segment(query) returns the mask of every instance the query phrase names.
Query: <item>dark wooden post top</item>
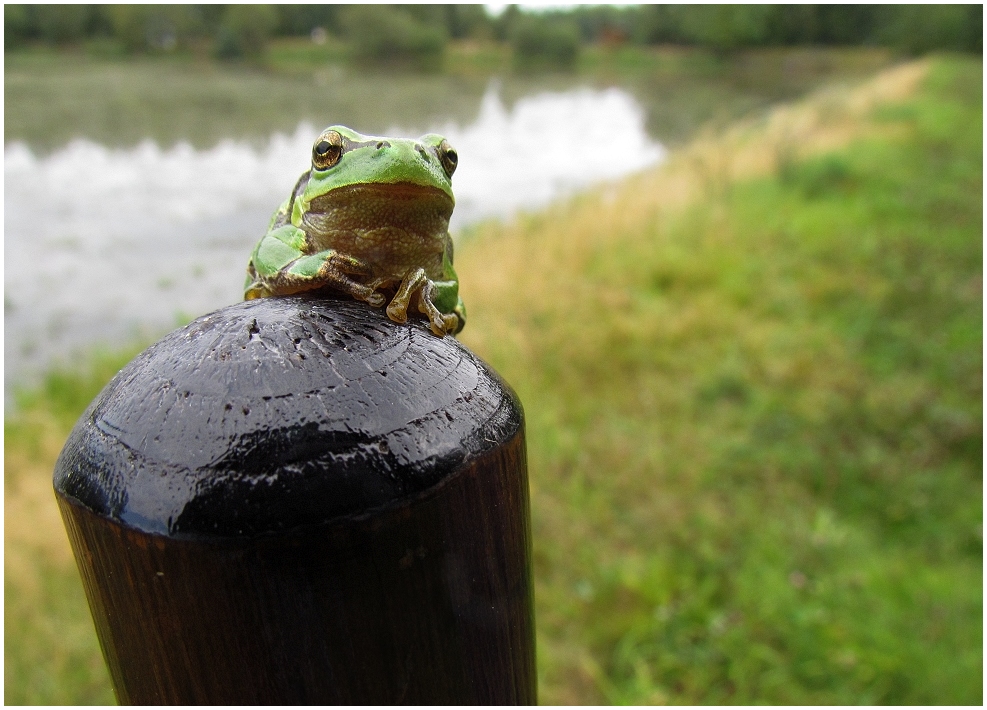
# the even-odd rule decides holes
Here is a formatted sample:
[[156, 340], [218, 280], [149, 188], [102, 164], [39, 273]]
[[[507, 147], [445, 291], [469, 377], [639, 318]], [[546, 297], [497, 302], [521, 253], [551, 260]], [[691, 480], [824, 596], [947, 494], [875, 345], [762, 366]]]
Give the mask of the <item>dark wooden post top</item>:
[[56, 467], [54, 482], [118, 697], [130, 703], [531, 703], [535, 700], [528, 508], [522, 412], [518, 398], [490, 368], [454, 339], [433, 336], [422, 320], [395, 325], [380, 312], [353, 301], [299, 296], [250, 300], [204, 316], [145, 350], [112, 380], [75, 425]]

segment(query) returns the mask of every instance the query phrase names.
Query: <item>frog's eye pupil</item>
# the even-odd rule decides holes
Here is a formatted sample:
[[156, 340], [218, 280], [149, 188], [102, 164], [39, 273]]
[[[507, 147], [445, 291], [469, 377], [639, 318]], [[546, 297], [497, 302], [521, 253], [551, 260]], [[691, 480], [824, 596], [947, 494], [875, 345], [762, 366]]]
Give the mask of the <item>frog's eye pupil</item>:
[[319, 170], [326, 170], [334, 166], [340, 159], [342, 152], [342, 138], [336, 131], [328, 131], [317, 141], [313, 147], [313, 166]]
[[443, 167], [450, 179], [458, 166], [458, 153], [451, 147], [447, 141], [443, 140], [438, 148], [439, 157]]

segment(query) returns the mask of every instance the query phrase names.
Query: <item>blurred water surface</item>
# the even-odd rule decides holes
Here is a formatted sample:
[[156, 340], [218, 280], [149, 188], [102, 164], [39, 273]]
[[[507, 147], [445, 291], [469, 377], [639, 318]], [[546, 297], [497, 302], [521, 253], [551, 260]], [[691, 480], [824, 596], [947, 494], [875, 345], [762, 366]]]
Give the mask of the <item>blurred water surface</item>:
[[[27, 382], [52, 363], [97, 343], [117, 344], [137, 337], [152, 337], [173, 327], [179, 318], [197, 316], [241, 299], [246, 260], [273, 212], [308, 165], [312, 141], [322, 127], [304, 118], [290, 133], [276, 130], [265, 139], [228, 137], [206, 147], [182, 139], [167, 147], [149, 138], [133, 146], [111, 146], [80, 136], [57, 148], [32, 146], [23, 140], [5, 141], [5, 384]], [[570, 192], [641, 169], [662, 159], [665, 148], [646, 133], [644, 111], [631, 94], [620, 88], [573, 87], [562, 90], [536, 90], [505, 105], [498, 80], [490, 80], [480, 96], [473, 118], [425, 116], [415, 112], [392, 111], [384, 134], [414, 136], [433, 130], [446, 135], [462, 157], [453, 185], [458, 200], [451, 230], [455, 236], [477, 219], [508, 216], [519, 209], [536, 208]]]
[[82, 55], [23, 52], [5, 54], [5, 218], [5, 382], [23, 384], [51, 365], [102, 342], [113, 346], [138, 338], [155, 338], [185, 318], [195, 317], [240, 299], [246, 260], [273, 212], [308, 165], [312, 140], [325, 125], [341, 123], [367, 134], [414, 136], [433, 131], [445, 134], [459, 151], [461, 162], [453, 183], [458, 202], [452, 225], [454, 238], [475, 221], [540, 207], [555, 198], [660, 162], [667, 146], [687, 140], [700, 126], [725, 122], [802, 93], [825, 79], [865, 74], [888, 60], [879, 52], [836, 53], [809, 50], [751, 55], [726, 64], [701, 58], [687, 70], [604, 72], [598, 75], [505, 73], [500, 79], [475, 71], [428, 74], [366, 71], [335, 64], [281, 72], [222, 67], [209, 63], [137, 59], [126, 62], [98, 60]]

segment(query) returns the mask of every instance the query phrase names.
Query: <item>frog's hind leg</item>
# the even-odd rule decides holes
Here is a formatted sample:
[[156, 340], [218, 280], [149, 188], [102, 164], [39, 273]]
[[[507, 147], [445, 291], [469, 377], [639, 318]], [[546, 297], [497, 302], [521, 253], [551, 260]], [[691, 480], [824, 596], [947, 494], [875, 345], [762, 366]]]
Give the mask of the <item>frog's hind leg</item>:
[[364, 276], [372, 276], [372, 269], [359, 259], [338, 253], [334, 250], [326, 250], [312, 255], [299, 257], [288, 264], [268, 280], [269, 289], [276, 294], [290, 294], [327, 286], [346, 293], [377, 308], [384, 304], [385, 296], [376, 290], [380, 281], [376, 279], [368, 285], [353, 280], [349, 275]]
[[244, 300], [251, 300], [264, 297], [271, 295], [269, 291], [257, 274], [252, 258], [248, 263], [247, 272], [247, 276], [244, 288]]

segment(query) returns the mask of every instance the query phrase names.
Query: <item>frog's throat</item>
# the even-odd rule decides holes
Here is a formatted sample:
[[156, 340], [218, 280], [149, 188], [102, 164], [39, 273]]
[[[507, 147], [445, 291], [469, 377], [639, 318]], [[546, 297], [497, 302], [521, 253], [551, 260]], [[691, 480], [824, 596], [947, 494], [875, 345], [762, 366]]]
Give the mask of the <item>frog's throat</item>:
[[444, 191], [435, 187], [406, 182], [395, 183], [359, 184], [339, 187], [310, 201], [308, 212], [334, 219], [359, 222], [365, 225], [415, 224], [430, 232], [441, 224], [441, 230], [445, 231], [454, 208], [454, 200]]
[[414, 251], [423, 248], [430, 252], [436, 249], [435, 245], [448, 239], [448, 227], [454, 204], [450, 196], [441, 189], [409, 183], [387, 183], [368, 185], [354, 185], [338, 188], [313, 200], [308, 211], [297, 226], [304, 230], [313, 244], [325, 248], [343, 249], [347, 234], [380, 235], [375, 248], [385, 249], [385, 242], [396, 237], [386, 235], [404, 235], [399, 240]]

